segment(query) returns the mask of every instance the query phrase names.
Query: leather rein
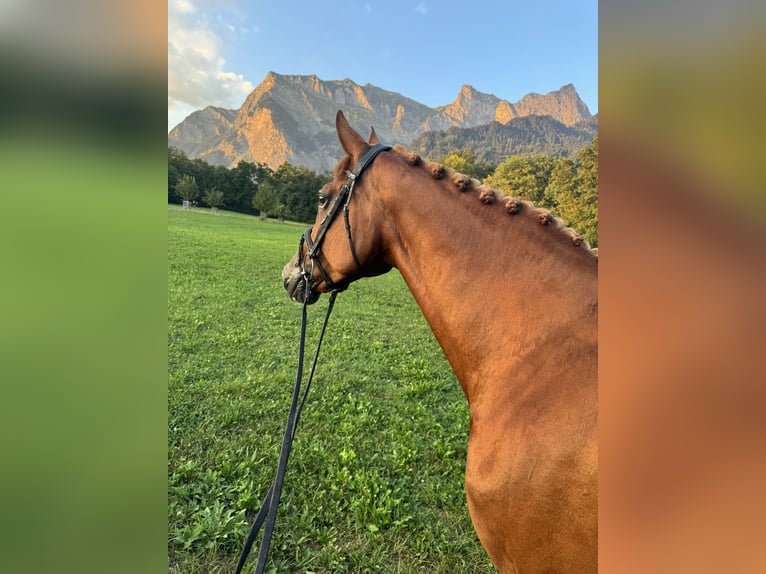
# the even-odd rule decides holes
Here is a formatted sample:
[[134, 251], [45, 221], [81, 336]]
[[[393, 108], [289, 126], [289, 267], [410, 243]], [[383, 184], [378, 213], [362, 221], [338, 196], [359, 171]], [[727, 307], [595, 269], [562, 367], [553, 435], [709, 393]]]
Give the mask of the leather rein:
[[[326, 328], [337, 294], [345, 288], [330, 280], [318, 258], [319, 249], [327, 231], [343, 205], [345, 227], [353, 258], [359, 268], [363, 267], [358, 258], [354, 247], [348, 215], [349, 204], [352, 196], [354, 184], [379, 153], [391, 149], [391, 146], [377, 144], [369, 149], [357, 162], [352, 172], [346, 171], [347, 179], [331, 208], [322, 220], [315, 240], [311, 239], [312, 228], [310, 226], [300, 239], [298, 250], [302, 278], [305, 284], [299, 347], [299, 358], [295, 386], [281, 447], [279, 461], [275, 477], [263, 501], [244, 544], [234, 574], [241, 574], [242, 570], [261, 527], [265, 526], [264, 532], [259, 551], [255, 574], [260, 574], [264, 572], [276, 519], [286, 467], [299, 420], [310, 388]], [[306, 386], [301, 398], [301, 387], [303, 375], [307, 313], [311, 292], [312, 269], [315, 263], [327, 286], [332, 290]], [[307, 248], [307, 255], [311, 263], [311, 269], [305, 268], [301, 254], [304, 242]]]

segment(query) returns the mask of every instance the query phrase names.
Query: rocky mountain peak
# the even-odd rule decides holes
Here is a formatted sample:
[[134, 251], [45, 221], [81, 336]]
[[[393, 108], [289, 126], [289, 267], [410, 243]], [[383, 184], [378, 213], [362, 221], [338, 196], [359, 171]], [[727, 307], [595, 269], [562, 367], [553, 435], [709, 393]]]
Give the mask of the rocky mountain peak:
[[474, 95], [474, 94], [478, 94], [477, 90], [470, 85], [464, 83], [461, 87], [456, 100], [461, 100], [470, 101]]
[[495, 110], [500, 100], [492, 95], [479, 92], [471, 86], [466, 84], [461, 87], [453, 103], [444, 107], [441, 113], [433, 118], [427, 126], [431, 129], [446, 129], [452, 126], [466, 127], [470, 125], [478, 125], [489, 123], [495, 119]]
[[514, 106], [520, 115], [549, 115], [560, 121], [567, 126], [571, 126], [583, 120], [590, 119], [591, 115], [586, 105], [580, 98], [572, 84], [567, 84], [557, 91], [543, 95], [535, 93], [528, 94]]
[[352, 126], [365, 135], [373, 124], [382, 141], [407, 145], [423, 133], [431, 131], [442, 131], [452, 127], [474, 127], [495, 122], [506, 124], [514, 118], [530, 115], [549, 115], [568, 126], [591, 116], [571, 84], [545, 95], [529, 94], [514, 104], [490, 94], [482, 93], [469, 84], [462, 85], [453, 103], [439, 108], [431, 108], [404, 96], [368, 84], [361, 86], [349, 79], [325, 81], [314, 75], [281, 75], [270, 70], [237, 111], [211, 107], [192, 113], [168, 134], [169, 145], [179, 148], [192, 157], [199, 157], [211, 163], [232, 166], [241, 160], [265, 163], [274, 169], [286, 161], [320, 171], [330, 169], [338, 159], [337, 139], [334, 127], [335, 112], [342, 108]]

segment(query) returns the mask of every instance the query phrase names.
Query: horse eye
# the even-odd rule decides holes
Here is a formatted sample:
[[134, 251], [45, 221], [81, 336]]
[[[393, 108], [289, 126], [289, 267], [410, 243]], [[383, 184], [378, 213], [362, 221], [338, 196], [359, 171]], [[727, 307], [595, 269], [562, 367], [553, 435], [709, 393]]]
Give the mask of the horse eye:
[[329, 199], [328, 197], [321, 193], [319, 195], [319, 207], [323, 209], [326, 205]]

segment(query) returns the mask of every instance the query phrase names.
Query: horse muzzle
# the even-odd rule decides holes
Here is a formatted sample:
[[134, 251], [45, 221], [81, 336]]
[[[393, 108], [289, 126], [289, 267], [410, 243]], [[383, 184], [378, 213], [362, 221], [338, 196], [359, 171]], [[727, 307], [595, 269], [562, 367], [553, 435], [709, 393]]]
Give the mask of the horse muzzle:
[[292, 259], [283, 269], [281, 273], [284, 287], [293, 302], [312, 304], [318, 300], [320, 294], [310, 287], [313, 279], [309, 279], [309, 287], [308, 298], [306, 294], [307, 282], [300, 267]]

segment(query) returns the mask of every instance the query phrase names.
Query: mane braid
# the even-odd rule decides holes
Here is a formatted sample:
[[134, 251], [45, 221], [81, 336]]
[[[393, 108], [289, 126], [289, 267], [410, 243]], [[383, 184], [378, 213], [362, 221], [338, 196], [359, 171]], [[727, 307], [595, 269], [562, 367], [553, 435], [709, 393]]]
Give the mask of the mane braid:
[[542, 225], [546, 226], [568, 238], [573, 246], [585, 249], [594, 257], [598, 259], [598, 248], [591, 248], [589, 243], [583, 235], [566, 226], [562, 219], [554, 216], [547, 209], [536, 206], [530, 201], [513, 197], [501, 190], [493, 190], [479, 181], [438, 163], [424, 161], [418, 154], [410, 153], [402, 145], [397, 145], [392, 148], [394, 152], [404, 157], [411, 166], [422, 166], [426, 169], [433, 179], [450, 182], [460, 194], [474, 190], [478, 191], [478, 198], [483, 204], [488, 205], [499, 203], [512, 216], [522, 213], [529, 217], [534, 217]]

